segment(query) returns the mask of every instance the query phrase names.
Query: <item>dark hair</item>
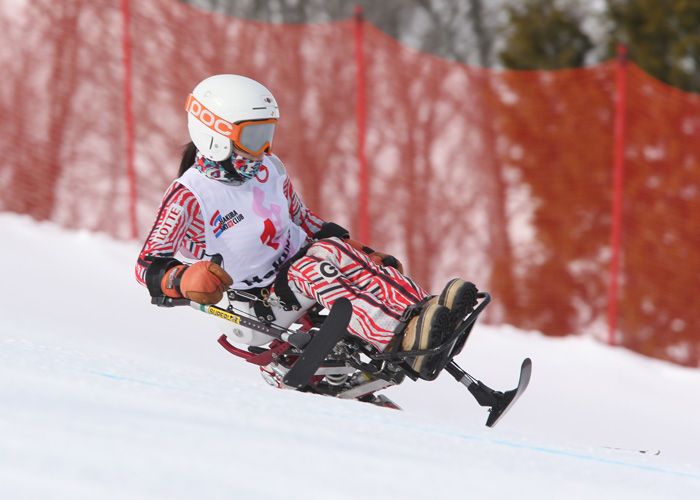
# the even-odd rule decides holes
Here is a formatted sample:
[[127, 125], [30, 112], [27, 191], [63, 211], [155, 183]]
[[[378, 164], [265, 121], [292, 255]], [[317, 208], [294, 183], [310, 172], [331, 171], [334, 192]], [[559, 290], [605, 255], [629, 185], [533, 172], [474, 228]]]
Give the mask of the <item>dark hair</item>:
[[184, 174], [190, 167], [194, 165], [197, 151], [195, 144], [193, 142], [189, 142], [183, 149], [182, 157], [178, 173], [178, 178]]

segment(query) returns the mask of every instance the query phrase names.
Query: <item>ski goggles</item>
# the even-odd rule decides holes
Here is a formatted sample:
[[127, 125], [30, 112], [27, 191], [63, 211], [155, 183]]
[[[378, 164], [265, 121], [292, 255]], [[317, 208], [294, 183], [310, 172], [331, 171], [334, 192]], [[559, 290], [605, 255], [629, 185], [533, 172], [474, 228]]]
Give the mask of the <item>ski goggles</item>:
[[235, 146], [245, 152], [255, 156], [259, 155], [265, 152], [270, 153], [277, 119], [271, 119], [232, 123], [216, 115], [208, 109], [190, 93], [186, 105], [186, 110], [200, 122], [213, 131], [232, 140]]

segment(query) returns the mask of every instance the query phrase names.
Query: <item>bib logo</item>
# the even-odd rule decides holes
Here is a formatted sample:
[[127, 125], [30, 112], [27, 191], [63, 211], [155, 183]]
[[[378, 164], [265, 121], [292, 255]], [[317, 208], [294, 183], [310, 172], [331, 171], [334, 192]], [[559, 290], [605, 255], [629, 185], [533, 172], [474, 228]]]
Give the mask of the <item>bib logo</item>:
[[233, 137], [234, 127], [231, 123], [219, 117], [208, 109], [191, 94], [188, 97], [186, 104], [186, 111], [196, 118], [202, 123], [212, 130], [226, 137], [231, 138]]
[[279, 249], [280, 241], [283, 236], [280, 232], [282, 225], [281, 211], [282, 207], [275, 203], [270, 203], [269, 206], [265, 206], [265, 192], [255, 186], [253, 189], [254, 200], [253, 209], [256, 215], [264, 219], [264, 227], [263, 232], [260, 237], [262, 243], [269, 246], [275, 250]]
[[[266, 166], [262, 165], [261, 165], [260, 169], [256, 175], [256, 179], [261, 183], [266, 183], [269, 177], [269, 172]], [[264, 177], [261, 176], [261, 174], [264, 174]]]
[[243, 215], [234, 210], [222, 217], [217, 209], [210, 221], [215, 237], [218, 238], [227, 230], [231, 228], [236, 224], [240, 222], [244, 219]]
[[339, 273], [338, 269], [331, 263], [323, 261], [318, 267], [319, 273], [330, 280], [326, 280], [331, 282], [333, 277], [334, 279]]

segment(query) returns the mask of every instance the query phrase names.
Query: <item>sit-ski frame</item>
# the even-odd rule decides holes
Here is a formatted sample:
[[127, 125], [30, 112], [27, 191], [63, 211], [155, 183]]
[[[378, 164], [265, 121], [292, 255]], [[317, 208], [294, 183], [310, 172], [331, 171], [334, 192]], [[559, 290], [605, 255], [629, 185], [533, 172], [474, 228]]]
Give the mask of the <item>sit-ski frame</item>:
[[[371, 360], [390, 363], [400, 363], [403, 371], [412, 379], [434, 380], [442, 370], [446, 371], [467, 388], [481, 406], [489, 407], [490, 414], [485, 425], [492, 427], [503, 417], [510, 407], [524, 392], [529, 382], [532, 366], [530, 359], [526, 357], [521, 366], [519, 385], [514, 389], [506, 392], [495, 391], [470, 375], [457, 365], [453, 359], [462, 349], [479, 315], [491, 301], [491, 295], [485, 292], [479, 292], [476, 297], [482, 300], [473, 311], [462, 322], [453, 334], [439, 346], [430, 349], [394, 352], [390, 353], [365, 353]], [[240, 349], [229, 343], [224, 334], [217, 340], [227, 351], [253, 364], [264, 366], [276, 360], [293, 347], [303, 351], [314, 339], [309, 332], [283, 329], [244, 315], [240, 315], [214, 305], [202, 305], [186, 299], [161, 298], [158, 305], [169, 307], [187, 305], [206, 313], [241, 325], [270, 336], [280, 341], [273, 346], [256, 353]], [[441, 355], [440, 361], [428, 376], [419, 377], [417, 373], [404, 363], [405, 359], [424, 355]], [[296, 388], [301, 390], [317, 370], [311, 366], [310, 376]], [[334, 332], [340, 340], [347, 332]]]

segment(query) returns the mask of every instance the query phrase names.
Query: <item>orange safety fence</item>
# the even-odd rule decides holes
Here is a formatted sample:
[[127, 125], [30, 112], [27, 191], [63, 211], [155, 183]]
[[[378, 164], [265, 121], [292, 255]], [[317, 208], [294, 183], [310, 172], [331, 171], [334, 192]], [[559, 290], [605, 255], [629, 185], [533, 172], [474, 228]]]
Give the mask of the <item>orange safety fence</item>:
[[182, 147], [188, 140], [184, 107], [186, 96], [201, 79], [216, 73], [238, 73], [259, 80], [275, 94], [282, 112], [274, 149], [286, 165], [305, 204], [322, 217], [345, 226], [375, 248], [396, 254], [414, 279], [436, 293], [453, 276], [468, 278], [495, 297], [484, 319], [557, 335], [586, 333], [647, 355], [691, 366], [700, 366], [700, 235], [700, 140], [700, 97], [659, 83], [631, 62], [613, 61], [580, 69], [522, 72], [473, 67], [436, 57], [404, 46], [361, 18], [321, 24], [279, 24], [250, 21], [215, 14], [171, 0], [0, 0], [0, 62], [4, 72], [0, 92], [0, 143], [8, 154], [0, 166], [0, 209], [58, 223], [67, 228], [101, 231], [119, 239], [145, 238], [163, 192], [175, 176]]

